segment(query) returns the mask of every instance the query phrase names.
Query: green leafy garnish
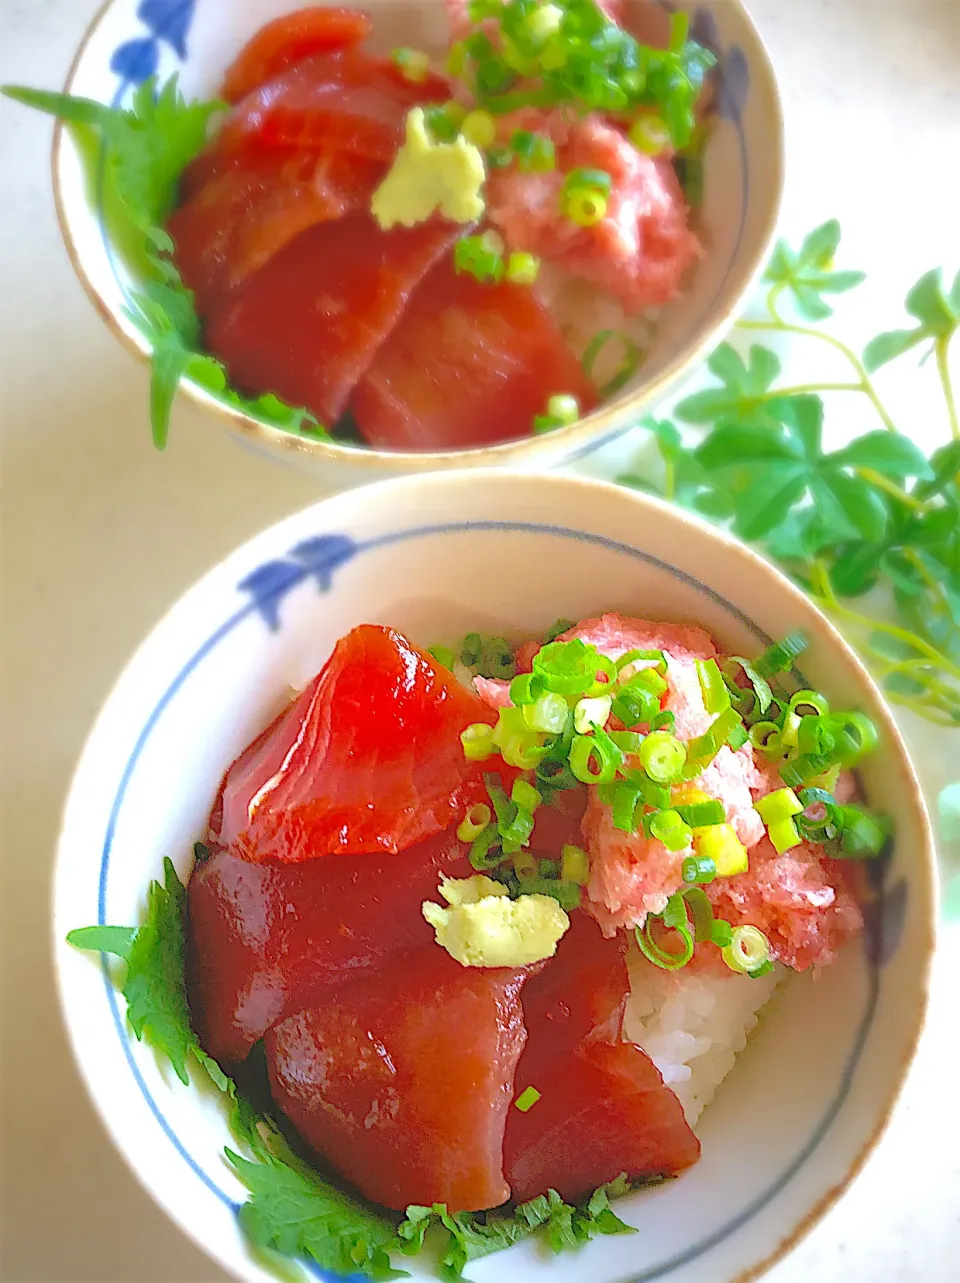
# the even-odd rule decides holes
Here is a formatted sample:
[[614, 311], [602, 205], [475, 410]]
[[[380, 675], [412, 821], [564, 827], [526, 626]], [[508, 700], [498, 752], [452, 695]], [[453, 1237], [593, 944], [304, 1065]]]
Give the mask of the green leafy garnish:
[[310, 1257], [320, 1266], [348, 1276], [358, 1272], [377, 1281], [409, 1276], [391, 1265], [389, 1250], [398, 1248], [395, 1227], [387, 1217], [370, 1211], [303, 1166], [285, 1146], [282, 1159], [266, 1151], [254, 1163], [226, 1148], [225, 1154], [252, 1197], [239, 1210], [241, 1229], [254, 1246], [275, 1250], [285, 1255]]
[[175, 76], [159, 88], [155, 77], [139, 86], [128, 108], [112, 108], [93, 100], [15, 86], [5, 87], [2, 92], [15, 101], [57, 117], [79, 132], [78, 142], [95, 142], [80, 148], [91, 181], [104, 161], [103, 204], [111, 239], [121, 252], [140, 287], [131, 296], [127, 315], [151, 345], [150, 423], [154, 442], [159, 450], [167, 444], [172, 406], [181, 377], [185, 377], [225, 405], [243, 412], [272, 427], [318, 439], [330, 439], [311, 413], [288, 405], [272, 394], [248, 398], [230, 388], [223, 363], [202, 352], [202, 328], [192, 292], [186, 287], [170, 255], [174, 246], [163, 225], [176, 203], [179, 180], [184, 169], [205, 147], [213, 119], [226, 105], [218, 101], [187, 101], [179, 91]]
[[[830, 314], [821, 296], [854, 287], [862, 274], [834, 271], [833, 261], [841, 235], [833, 220], [810, 233], [797, 253], [780, 244], [768, 273], [767, 318], [739, 322], [742, 331], [796, 335], [826, 344], [848, 362], [855, 378], [848, 382], [780, 386], [780, 362], [772, 350], [754, 344], [744, 360], [730, 344], [722, 344], [707, 363], [718, 384], [680, 400], [675, 411], [678, 422], [703, 430], [698, 442], [669, 420], [645, 420], [660, 459], [660, 476], [638, 467], [619, 477], [620, 482], [664, 497], [732, 527], [742, 537], [756, 542], [855, 638], [889, 696], [938, 724], [960, 725], [960, 426], [946, 353], [960, 325], [960, 277], [945, 294], [939, 271], [926, 274], [908, 294], [907, 309], [919, 322], [917, 329], [883, 335], [869, 345], [863, 362], [846, 344], [821, 330], [786, 319], [779, 309], [786, 295], [807, 318]], [[895, 425], [869, 375], [872, 368], [925, 342], [935, 354], [953, 440], [927, 455]], [[859, 392], [868, 398], [882, 424], [835, 451], [823, 450], [824, 392]], [[892, 614], [893, 621], [854, 610], [850, 603], [872, 591]]]
[[615, 1215], [610, 1205], [610, 1198], [623, 1196], [633, 1188], [623, 1173], [611, 1182], [599, 1188], [579, 1207], [565, 1203], [554, 1190], [518, 1206], [513, 1215], [476, 1213], [450, 1214], [444, 1204], [409, 1207], [397, 1233], [405, 1254], [416, 1254], [423, 1248], [428, 1230], [433, 1226], [444, 1233], [440, 1267], [441, 1278], [459, 1281], [467, 1264], [519, 1242], [545, 1227], [547, 1243], [555, 1253], [577, 1248], [595, 1236], [637, 1232]]

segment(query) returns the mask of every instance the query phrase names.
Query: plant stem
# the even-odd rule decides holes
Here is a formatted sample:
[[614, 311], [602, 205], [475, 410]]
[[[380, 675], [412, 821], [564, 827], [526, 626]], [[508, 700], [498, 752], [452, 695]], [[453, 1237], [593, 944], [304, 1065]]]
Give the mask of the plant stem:
[[[777, 293], [775, 288], [768, 297], [768, 309], [772, 319], [768, 321], [756, 321], [742, 320], [737, 323], [739, 328], [746, 330], [787, 333], [816, 339], [827, 344], [843, 355], [851, 365], [857, 375], [858, 381], [856, 385], [841, 385], [846, 388], [859, 390], [866, 394], [887, 430], [894, 432], [899, 431], [883, 405], [863, 364], [851, 348], [840, 340], [818, 329], [785, 322], [776, 309]], [[824, 391], [831, 385], [821, 385]]]
[[960, 419], [954, 394], [948, 360], [948, 352], [951, 335], [937, 340], [935, 346], [937, 368], [943, 387], [952, 435], [955, 440], [960, 439]]
[[916, 499], [893, 481], [872, 469], [868, 468], [857, 468], [855, 473], [870, 484], [885, 492], [918, 514], [924, 514], [936, 506]]

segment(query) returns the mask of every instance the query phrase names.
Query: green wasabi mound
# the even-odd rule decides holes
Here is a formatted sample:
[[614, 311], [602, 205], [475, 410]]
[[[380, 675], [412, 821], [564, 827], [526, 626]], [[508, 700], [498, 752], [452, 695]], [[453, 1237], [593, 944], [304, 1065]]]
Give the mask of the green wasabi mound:
[[437, 943], [463, 966], [488, 967], [520, 967], [553, 957], [559, 941], [569, 926], [569, 917], [552, 897], [534, 894], [510, 899], [507, 886], [480, 875], [464, 879], [443, 881], [438, 889], [450, 908], [426, 900], [422, 906], [423, 917], [435, 930]]

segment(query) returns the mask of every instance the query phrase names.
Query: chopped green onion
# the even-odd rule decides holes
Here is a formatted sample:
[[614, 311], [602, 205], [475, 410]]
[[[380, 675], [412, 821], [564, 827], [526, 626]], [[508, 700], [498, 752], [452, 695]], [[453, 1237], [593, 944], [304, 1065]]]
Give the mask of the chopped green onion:
[[733, 930], [729, 922], [722, 919], [715, 919], [711, 926], [710, 937], [710, 941], [722, 949], [731, 943], [733, 935]]
[[428, 649], [428, 653], [434, 658], [445, 668], [452, 669], [456, 662], [456, 657], [452, 649], [442, 646], [435, 646]]
[[802, 840], [792, 818], [783, 818], [768, 825], [768, 835], [778, 854], [782, 854], [800, 844]]
[[451, 104], [437, 106], [431, 106], [424, 109], [425, 120], [430, 134], [437, 140], [443, 142], [453, 142], [458, 134], [459, 120], [454, 118], [447, 109]]
[[465, 842], [472, 842], [491, 823], [491, 812], [489, 807], [482, 803], [476, 803], [466, 812], [457, 830], [457, 838]]
[[770, 825], [799, 814], [804, 810], [804, 806], [793, 791], [789, 788], [783, 788], [758, 799], [754, 804], [754, 809], [759, 813], [765, 824]]
[[537, 858], [528, 851], [519, 851], [513, 855], [513, 868], [518, 880], [522, 882], [534, 881], [539, 875], [539, 864]]
[[579, 168], [569, 172], [565, 177], [564, 188], [567, 192], [582, 189], [589, 189], [597, 191], [607, 196], [611, 193], [612, 183], [611, 176], [607, 171], [593, 168]]
[[668, 729], [672, 731], [675, 726], [675, 713], [671, 710], [662, 710], [653, 717], [650, 721], [650, 727], [651, 731], [662, 729]]
[[430, 57], [426, 53], [407, 47], [400, 47], [392, 51], [391, 59], [401, 72], [404, 78], [412, 83], [421, 83], [425, 81], [430, 71]]
[[496, 823], [491, 823], [473, 839], [468, 857], [471, 865], [474, 869], [481, 872], [492, 868], [502, 862], [502, 852], [500, 846], [500, 837]]
[[518, 807], [533, 813], [541, 804], [543, 800], [541, 794], [527, 782], [518, 778], [514, 783], [511, 792], [511, 799]]
[[770, 952], [769, 941], [762, 931], [751, 925], [742, 925], [733, 930], [730, 943], [723, 948], [722, 956], [730, 969], [740, 973], [749, 973], [756, 970], [769, 960]]
[[602, 220], [607, 212], [607, 198], [600, 192], [592, 188], [573, 188], [566, 192], [563, 199], [562, 209], [565, 216], [580, 227], [589, 228]]
[[747, 973], [748, 977], [754, 979], [758, 978], [774, 970], [774, 963], [768, 959], [758, 967]]
[[732, 751], [736, 751], [749, 742], [749, 733], [747, 727], [741, 722], [739, 722], [731, 728], [727, 735], [727, 745]]
[[533, 669], [542, 679], [546, 689], [565, 695], [579, 695], [592, 693], [592, 688], [596, 683], [596, 675], [603, 659], [593, 646], [586, 645], [582, 640], [576, 638], [569, 641], [555, 641], [543, 646], [533, 658]]
[[691, 856], [683, 859], [681, 869], [681, 875], [684, 882], [690, 884], [710, 883], [715, 880], [717, 873], [716, 865], [712, 858]]
[[475, 723], [468, 726], [460, 735], [465, 757], [469, 760], [477, 761], [484, 760], [492, 755], [495, 751], [496, 746], [494, 740], [495, 728], [485, 723]]
[[621, 688], [619, 693], [613, 698], [612, 713], [627, 727], [635, 726], [644, 723], [651, 724], [659, 709], [659, 701], [651, 692], [638, 688], [627, 690]]
[[637, 753], [645, 737], [640, 733], [629, 731], [609, 731], [611, 740], [625, 753], [632, 754]]
[[840, 764], [845, 767], [852, 766], [864, 756], [874, 751], [879, 743], [879, 735], [873, 722], [863, 714], [857, 712], [834, 714], [832, 723], [836, 728], [838, 756]]
[[614, 778], [618, 767], [622, 761], [622, 756], [607, 736], [587, 736], [579, 734], [574, 737], [570, 752], [569, 762], [571, 771], [582, 782], [590, 784], [599, 784]]
[[490, 678], [512, 679], [516, 671], [515, 659], [511, 648], [503, 637], [493, 637], [483, 643], [481, 655], [477, 667], [481, 675]]
[[483, 642], [481, 636], [477, 633], [469, 633], [464, 638], [461, 644], [460, 661], [465, 667], [474, 667], [480, 660], [483, 649]]
[[769, 721], [758, 721], [751, 726], [749, 733], [749, 738], [754, 747], [765, 752], [779, 751], [780, 745], [780, 730], [776, 723]]
[[503, 852], [507, 855], [514, 855], [523, 847], [528, 846], [534, 827], [534, 817], [529, 811], [516, 806], [514, 817], [508, 825], [501, 824], [497, 825], [501, 835]]
[[516, 1108], [523, 1113], [528, 1112], [541, 1098], [541, 1094], [535, 1087], [529, 1086], [517, 1097], [514, 1103]]
[[706, 711], [711, 715], [720, 714], [731, 706], [730, 693], [724, 683], [719, 667], [714, 659], [696, 659], [695, 664]]
[[542, 682], [532, 673], [523, 673], [514, 678], [509, 687], [510, 698], [515, 707], [519, 707], [536, 703], [542, 693]]
[[725, 811], [723, 805], [719, 800], [713, 799], [699, 803], [677, 804], [674, 809], [691, 828], [697, 828], [708, 827], [724, 823], [726, 819]]
[[781, 641], [773, 645], [763, 652], [753, 665], [757, 673], [764, 678], [768, 678], [778, 673], [788, 671], [792, 668], [794, 660], [806, 649], [809, 644], [804, 634], [799, 630], [789, 634]]
[[561, 857], [560, 876], [562, 880], [575, 883], [579, 885], [585, 885], [589, 879], [589, 861], [587, 853], [581, 847], [570, 844], [564, 844], [561, 849]]
[[491, 250], [484, 242], [482, 236], [470, 235], [457, 240], [454, 251], [454, 269], [457, 274], [469, 274], [481, 283], [490, 281], [495, 283], [502, 279], [504, 268], [502, 255]]
[[581, 902], [582, 892], [581, 886], [577, 882], [571, 881], [563, 881], [553, 878], [540, 877], [523, 883], [523, 893], [546, 895], [556, 900], [564, 910], [570, 911], [579, 907]]
[[[666, 658], [662, 650], [646, 649], [635, 649], [625, 652], [616, 662], [616, 669], [622, 680], [627, 680], [623, 673], [626, 668], [631, 668], [639, 662], [643, 662], [644, 666], [648, 665], [662, 677], [667, 673], [667, 663]], [[632, 673], [627, 676], [632, 676], [636, 673]], [[665, 683], [663, 689], [667, 689]]]
[[[742, 716], [753, 719], [763, 716], [773, 703], [773, 695], [770, 685], [751, 662], [742, 656], [732, 656], [724, 661], [722, 670], [733, 706]], [[738, 671], [747, 679], [748, 686], [744, 687], [737, 680]]]
[[829, 704], [826, 698], [818, 692], [811, 690], [801, 690], [790, 696], [789, 707], [801, 717], [805, 717], [828, 714], [829, 710]]
[[636, 812], [637, 807], [641, 800], [640, 790], [625, 782], [618, 782], [614, 785], [612, 805], [612, 820], [614, 827], [624, 832], [631, 833], [635, 832], [637, 827]]
[[713, 908], [705, 892], [697, 886], [685, 888], [681, 893], [693, 920], [694, 934], [696, 942], [710, 941], [712, 933], [712, 926], [714, 921]]
[[[585, 374], [598, 386], [601, 397], [610, 397], [620, 391], [633, 376], [639, 367], [643, 357], [643, 353], [636, 343], [627, 335], [619, 331], [605, 330], [599, 332], [590, 342], [584, 352], [581, 362]], [[624, 355], [616, 372], [602, 387], [593, 373], [593, 368], [601, 351], [610, 340], [619, 340], [624, 350]]]
[[[662, 915], [649, 915], [643, 927], [635, 928], [635, 937], [642, 954], [652, 963], [663, 970], [677, 970], [688, 964], [694, 954], [694, 938], [692, 934], [685, 900], [680, 892], [670, 897]], [[651, 929], [655, 922], [659, 922], [679, 937], [681, 948], [679, 952], [666, 949], [654, 939]]]
[[506, 279], [514, 284], [528, 286], [533, 285], [538, 278], [540, 267], [540, 259], [532, 254], [521, 252], [514, 252], [509, 255], [506, 266]]
[[562, 634], [574, 627], [574, 621], [562, 617], [557, 619], [544, 636], [543, 641], [545, 645], [555, 641]]
[[497, 130], [495, 118], [488, 112], [484, 110], [472, 110], [464, 118], [460, 126], [460, 134], [466, 141], [483, 150], [489, 148], [495, 141]]
[[668, 808], [643, 817], [644, 830], [651, 837], [661, 842], [667, 850], [674, 852], [684, 849], [689, 845], [692, 837], [691, 829], [682, 819], [676, 810]]
[[522, 769], [533, 769], [543, 758], [547, 750], [541, 741], [539, 733], [530, 730], [525, 720], [523, 710], [515, 708], [500, 708], [498, 722], [494, 732], [494, 743], [507, 763]]
[[657, 116], [646, 114], [641, 116], [634, 122], [629, 131], [629, 139], [637, 149], [647, 155], [654, 157], [659, 155], [670, 146], [672, 141], [669, 130], [663, 121]]
[[576, 422], [580, 415], [580, 407], [576, 397], [566, 394], [552, 395], [547, 404], [547, 414], [555, 418], [564, 424], [570, 424]]
[[732, 739], [736, 739], [740, 745], [746, 741], [748, 736], [745, 732], [741, 738], [740, 733], [743, 728], [743, 721], [734, 708], [728, 708], [717, 716], [711, 725], [710, 729], [719, 745], [730, 744]]
[[891, 830], [890, 822], [883, 817], [875, 817], [854, 806], [835, 807], [835, 813], [841, 829], [841, 839], [839, 855], [855, 857], [874, 856], [879, 854], [885, 844]]
[[625, 677], [621, 675], [619, 679], [620, 690], [624, 692], [646, 691], [652, 694], [658, 698], [668, 690], [668, 683], [658, 670], [652, 667], [647, 667]]
[[523, 706], [523, 716], [531, 730], [548, 734], [558, 734], [563, 731], [570, 713], [569, 706], [562, 696], [550, 691], [546, 691], [537, 697], [534, 702]]
[[645, 771], [656, 783], [669, 784], [678, 782], [681, 778], [687, 758], [687, 751], [682, 742], [669, 732], [659, 731], [652, 733], [646, 737], [639, 751], [640, 760]]
[[541, 43], [560, 30], [564, 11], [556, 5], [551, 3], [544, 3], [528, 14], [525, 19], [525, 26], [531, 37], [536, 41]]
[[604, 727], [609, 716], [613, 700], [608, 696], [601, 696], [593, 698], [584, 697], [579, 700], [574, 709], [574, 726], [577, 733], [584, 735], [596, 726]]
[[554, 169], [556, 162], [554, 145], [550, 138], [538, 133], [524, 130], [516, 130], [511, 138], [510, 147], [517, 158], [518, 168], [523, 172], [548, 172]]

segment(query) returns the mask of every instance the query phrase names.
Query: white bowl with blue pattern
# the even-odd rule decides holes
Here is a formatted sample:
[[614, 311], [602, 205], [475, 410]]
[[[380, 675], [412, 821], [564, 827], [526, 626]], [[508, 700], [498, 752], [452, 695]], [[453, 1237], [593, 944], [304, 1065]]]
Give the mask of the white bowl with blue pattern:
[[[690, 2], [691, 9], [694, 35], [717, 53], [719, 69], [717, 112], [704, 159], [704, 193], [699, 225], [707, 251], [682, 298], [662, 311], [646, 361], [622, 392], [574, 426], [493, 447], [436, 453], [383, 451], [324, 441], [274, 428], [221, 401], [186, 378], [181, 389], [217, 423], [264, 452], [312, 470], [343, 486], [405, 473], [490, 466], [533, 468], [577, 459], [607, 444], [636, 423], [641, 414], [691, 373], [732, 324], [767, 257], [776, 226], [783, 180], [783, 122], [775, 75], [763, 43], [739, 0], [720, 0], [699, 4]], [[88, 31], [68, 77], [66, 91], [113, 105], [127, 104], [136, 86], [154, 74], [163, 81], [176, 73], [187, 96], [215, 97], [225, 69], [248, 38], [267, 21], [301, 5], [278, 0], [109, 0]], [[128, 316], [131, 290], [137, 288], [106, 233], [102, 207], [102, 184], [87, 182], [79, 151], [68, 131], [58, 127], [55, 135], [53, 174], [58, 213], [66, 247], [79, 277], [101, 316], [130, 351], [149, 360], [151, 344]], [[401, 43], [441, 51], [449, 40], [442, 0], [368, 0], [354, 4], [375, 17], [374, 46], [386, 51]]]
[[[446, 641], [474, 629], [518, 638], [541, 634], [558, 617], [586, 617], [608, 610], [702, 624], [733, 652], [751, 654], [798, 626], [812, 638], [802, 666], [807, 680], [835, 700], [864, 709], [880, 730], [880, 747], [861, 772], [868, 797], [894, 816], [897, 835], [888, 859], [873, 864], [866, 931], [821, 978], [792, 976], [698, 1126], [703, 1160], [676, 1182], [631, 1196], [618, 1208], [640, 1233], [597, 1240], [578, 1253], [552, 1258], [526, 1243], [469, 1268], [476, 1283], [583, 1283], [731, 1283], [757, 1277], [815, 1223], [853, 1178], [886, 1123], [915, 1049], [924, 1015], [936, 904], [932, 839], [916, 777], [889, 711], [857, 658], [803, 594], [747, 548], [689, 515], [638, 494], [597, 482], [485, 470], [468, 475], [401, 478], [330, 499], [277, 524], [223, 560], [174, 606], [138, 651], [112, 691], [84, 750], [66, 806], [55, 883], [56, 957], [64, 1014], [80, 1069], [108, 1130], [139, 1180], [180, 1227], [236, 1278], [264, 1283], [269, 1276], [246, 1249], [235, 1212], [245, 1193], [221, 1154], [230, 1139], [218, 1098], [183, 1086], [125, 1029], [123, 1007], [103, 964], [63, 942], [68, 930], [87, 924], [138, 922], [147, 885], [169, 855], [185, 880], [224, 769], [323, 662], [340, 636], [364, 621], [394, 625], [423, 645]], [[418, 1280], [432, 1277], [418, 1260], [402, 1262]]]

